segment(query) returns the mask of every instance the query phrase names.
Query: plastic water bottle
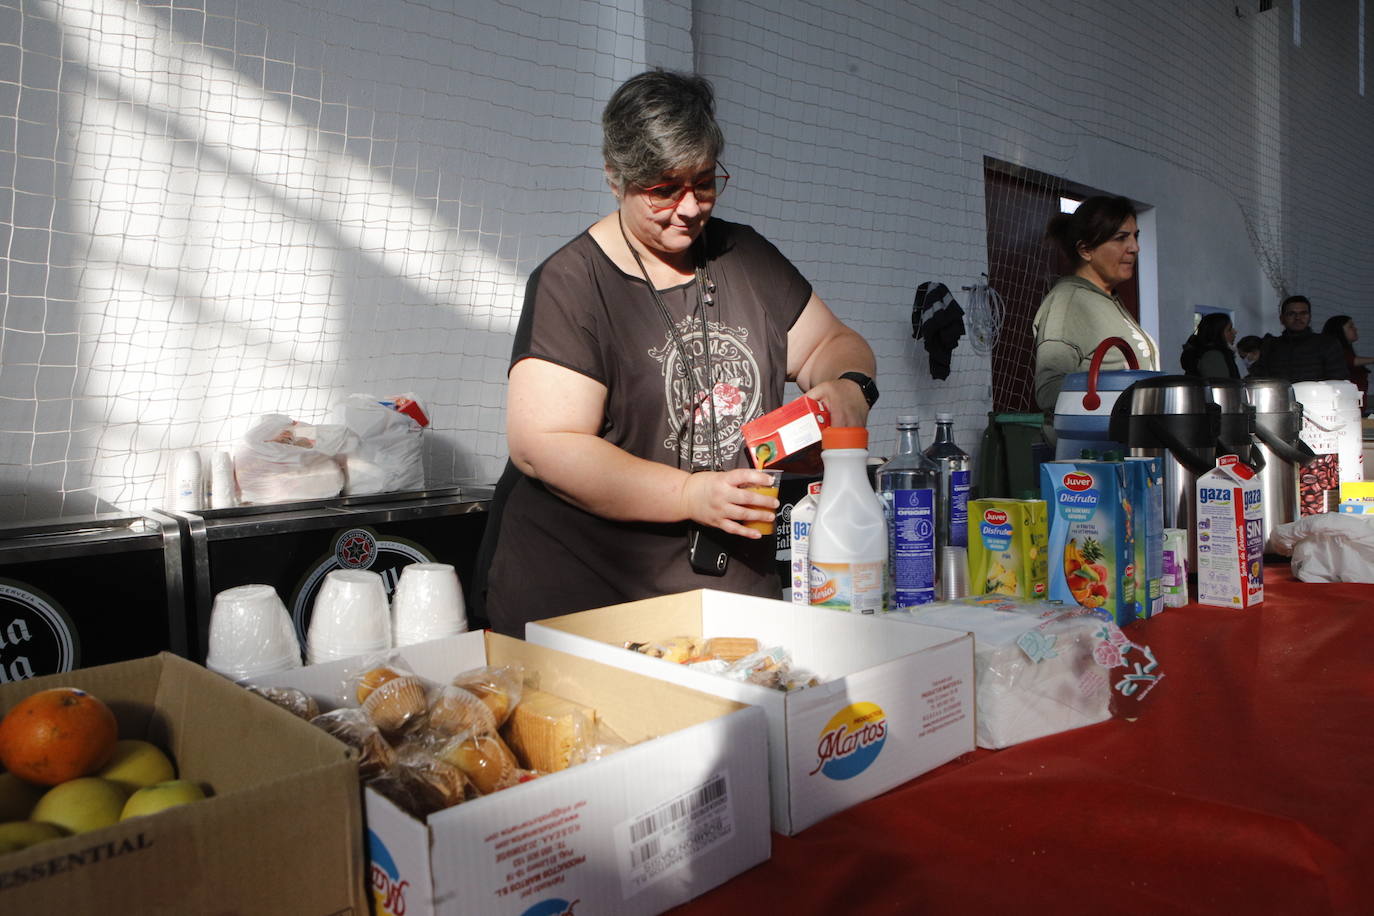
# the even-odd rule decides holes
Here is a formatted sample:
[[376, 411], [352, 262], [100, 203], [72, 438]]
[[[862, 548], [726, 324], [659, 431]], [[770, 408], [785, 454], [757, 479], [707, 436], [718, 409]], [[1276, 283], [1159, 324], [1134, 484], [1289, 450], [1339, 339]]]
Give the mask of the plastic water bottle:
[[935, 537], [937, 520], [936, 505], [939, 471], [933, 462], [922, 454], [919, 447], [919, 422], [915, 416], [899, 416], [897, 422], [897, 449], [894, 457], [878, 469], [878, 481], [889, 532], [889, 558], [886, 581], [886, 606], [888, 610], [898, 610], [935, 601], [936, 569]]
[[934, 442], [924, 453], [937, 467], [937, 498], [936, 549], [940, 570], [940, 597], [947, 599], [965, 594], [966, 585], [960, 580], [967, 580], [967, 509], [970, 484], [970, 457], [952, 441], [953, 414], [941, 411], [937, 416], [937, 429]]
[[858, 613], [873, 614], [882, 610], [884, 578], [887, 559], [887, 538], [882, 506], [869, 481], [867, 470], [867, 430], [855, 427], [828, 427], [822, 431], [822, 458], [824, 473], [809, 545], [811, 604]]

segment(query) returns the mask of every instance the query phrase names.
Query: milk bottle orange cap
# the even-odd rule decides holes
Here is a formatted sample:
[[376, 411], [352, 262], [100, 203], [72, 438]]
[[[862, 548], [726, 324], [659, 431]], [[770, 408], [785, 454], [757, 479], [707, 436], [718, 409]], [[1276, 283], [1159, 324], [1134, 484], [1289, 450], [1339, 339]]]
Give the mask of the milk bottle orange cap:
[[868, 435], [866, 428], [862, 427], [832, 427], [822, 429], [822, 449], [867, 449]]

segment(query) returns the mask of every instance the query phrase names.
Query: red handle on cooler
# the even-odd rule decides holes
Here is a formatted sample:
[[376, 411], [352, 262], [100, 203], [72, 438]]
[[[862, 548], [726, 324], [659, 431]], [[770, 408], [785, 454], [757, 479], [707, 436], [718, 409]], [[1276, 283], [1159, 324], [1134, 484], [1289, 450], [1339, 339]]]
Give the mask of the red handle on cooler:
[[1094, 351], [1088, 373], [1088, 389], [1081, 400], [1085, 410], [1096, 411], [1101, 405], [1101, 399], [1097, 392], [1098, 380], [1101, 364], [1107, 352], [1113, 347], [1120, 349], [1124, 355], [1130, 370], [1139, 370], [1139, 365], [1135, 354], [1125, 340], [1119, 337], [1109, 337], [1100, 342]]

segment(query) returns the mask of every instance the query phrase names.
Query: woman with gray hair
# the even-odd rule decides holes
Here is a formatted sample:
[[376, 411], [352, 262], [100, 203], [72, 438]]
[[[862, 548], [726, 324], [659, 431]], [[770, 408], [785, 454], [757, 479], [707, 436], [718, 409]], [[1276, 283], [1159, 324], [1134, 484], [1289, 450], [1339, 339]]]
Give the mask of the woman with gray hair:
[[551, 256], [530, 275], [509, 371], [507, 433], [511, 460], [499, 485], [484, 547], [491, 551], [484, 610], [496, 630], [521, 637], [526, 622], [573, 611], [704, 587], [779, 598], [773, 542], [744, 523], [772, 520], [778, 501], [746, 488], [766, 484], [767, 476], [753, 469], [740, 426], [782, 404], [787, 380], [828, 407], [834, 426], [863, 426], [876, 395], [874, 354], [864, 340], [837, 319], [791, 262], [752, 228], [711, 217], [730, 176], [719, 158], [725, 141], [715, 119], [712, 86], [702, 77], [656, 70], [630, 78], [611, 97], [602, 117], [604, 170], [618, 207]]

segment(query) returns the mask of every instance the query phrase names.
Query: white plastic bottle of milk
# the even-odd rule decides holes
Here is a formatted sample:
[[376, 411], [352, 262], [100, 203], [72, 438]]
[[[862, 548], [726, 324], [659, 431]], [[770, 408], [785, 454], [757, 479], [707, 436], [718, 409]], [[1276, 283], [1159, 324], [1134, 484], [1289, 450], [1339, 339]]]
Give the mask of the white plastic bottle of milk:
[[811, 527], [809, 547], [811, 604], [858, 613], [873, 614], [882, 609], [885, 566], [887, 559], [887, 530], [881, 505], [867, 475], [867, 431], [860, 427], [828, 427], [822, 433], [824, 475], [815, 518]]

